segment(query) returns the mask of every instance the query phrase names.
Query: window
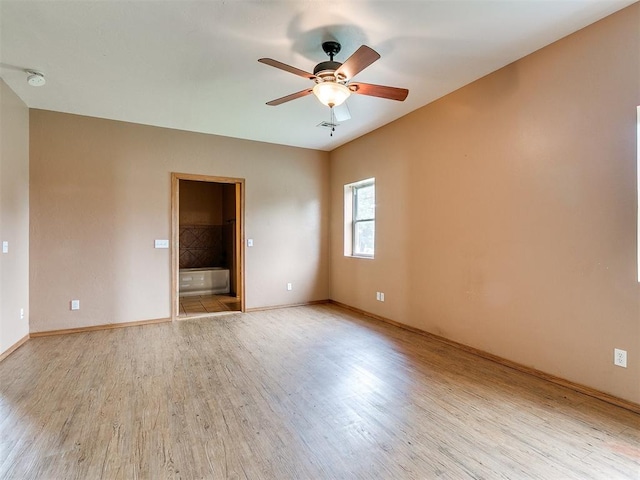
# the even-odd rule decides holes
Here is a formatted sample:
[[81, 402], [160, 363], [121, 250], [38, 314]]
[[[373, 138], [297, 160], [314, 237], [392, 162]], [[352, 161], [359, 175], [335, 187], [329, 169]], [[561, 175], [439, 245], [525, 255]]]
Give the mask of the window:
[[363, 181], [345, 185], [345, 255], [349, 256], [373, 258], [375, 247], [375, 179], [371, 178]]
[[352, 234], [353, 244], [353, 255], [358, 256], [374, 256], [375, 232], [375, 183], [369, 183], [353, 187], [353, 230]]

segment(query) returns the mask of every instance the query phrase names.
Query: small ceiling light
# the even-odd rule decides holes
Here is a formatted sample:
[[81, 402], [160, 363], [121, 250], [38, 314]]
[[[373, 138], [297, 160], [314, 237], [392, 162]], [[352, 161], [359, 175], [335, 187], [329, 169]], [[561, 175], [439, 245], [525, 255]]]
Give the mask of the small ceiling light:
[[344, 84], [330, 81], [326, 81], [316, 84], [313, 88], [313, 92], [320, 102], [329, 107], [333, 107], [341, 105], [349, 96], [351, 92]]
[[28, 75], [27, 80], [28, 84], [32, 86], [37, 87], [45, 85], [46, 81], [43, 73], [28, 70], [27, 73]]

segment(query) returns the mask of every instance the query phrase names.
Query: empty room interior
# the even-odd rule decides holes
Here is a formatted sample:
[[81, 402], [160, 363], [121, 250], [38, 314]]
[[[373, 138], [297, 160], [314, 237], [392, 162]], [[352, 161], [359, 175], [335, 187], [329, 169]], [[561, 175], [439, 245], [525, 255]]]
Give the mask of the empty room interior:
[[140, 478], [263, 479], [640, 479], [640, 4], [634, 0], [272, 2], [0, 1], [0, 479]]

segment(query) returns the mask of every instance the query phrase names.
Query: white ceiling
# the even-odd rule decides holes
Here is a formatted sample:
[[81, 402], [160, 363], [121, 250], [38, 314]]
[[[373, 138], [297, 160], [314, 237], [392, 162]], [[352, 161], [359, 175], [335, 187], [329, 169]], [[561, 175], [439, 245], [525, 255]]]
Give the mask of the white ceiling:
[[[323, 150], [330, 150], [377, 128], [638, 0], [437, 0], [281, 1], [261, 0], [171, 1], [49, 0], [0, 0], [0, 76], [29, 107]], [[333, 136], [317, 124], [330, 119], [328, 110], [311, 95], [273, 108], [264, 103], [314, 85], [311, 81], [256, 62], [260, 57], [269, 57], [307, 71], [326, 58], [320, 42], [334, 39], [342, 43], [342, 51], [335, 59], [342, 62], [364, 43], [380, 53], [382, 58], [355, 77], [357, 81], [408, 88], [411, 92], [404, 103], [353, 94], [348, 101], [352, 119], [342, 123]], [[48, 82], [42, 87], [29, 87], [24, 69], [43, 71]]]

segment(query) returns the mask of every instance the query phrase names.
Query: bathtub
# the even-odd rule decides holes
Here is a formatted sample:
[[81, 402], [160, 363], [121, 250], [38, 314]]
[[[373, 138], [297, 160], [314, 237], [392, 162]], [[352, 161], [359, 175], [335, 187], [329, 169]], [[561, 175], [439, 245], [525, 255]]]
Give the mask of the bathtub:
[[184, 296], [193, 295], [226, 294], [230, 293], [229, 270], [223, 267], [207, 267], [203, 268], [185, 268], [179, 270], [179, 293]]

